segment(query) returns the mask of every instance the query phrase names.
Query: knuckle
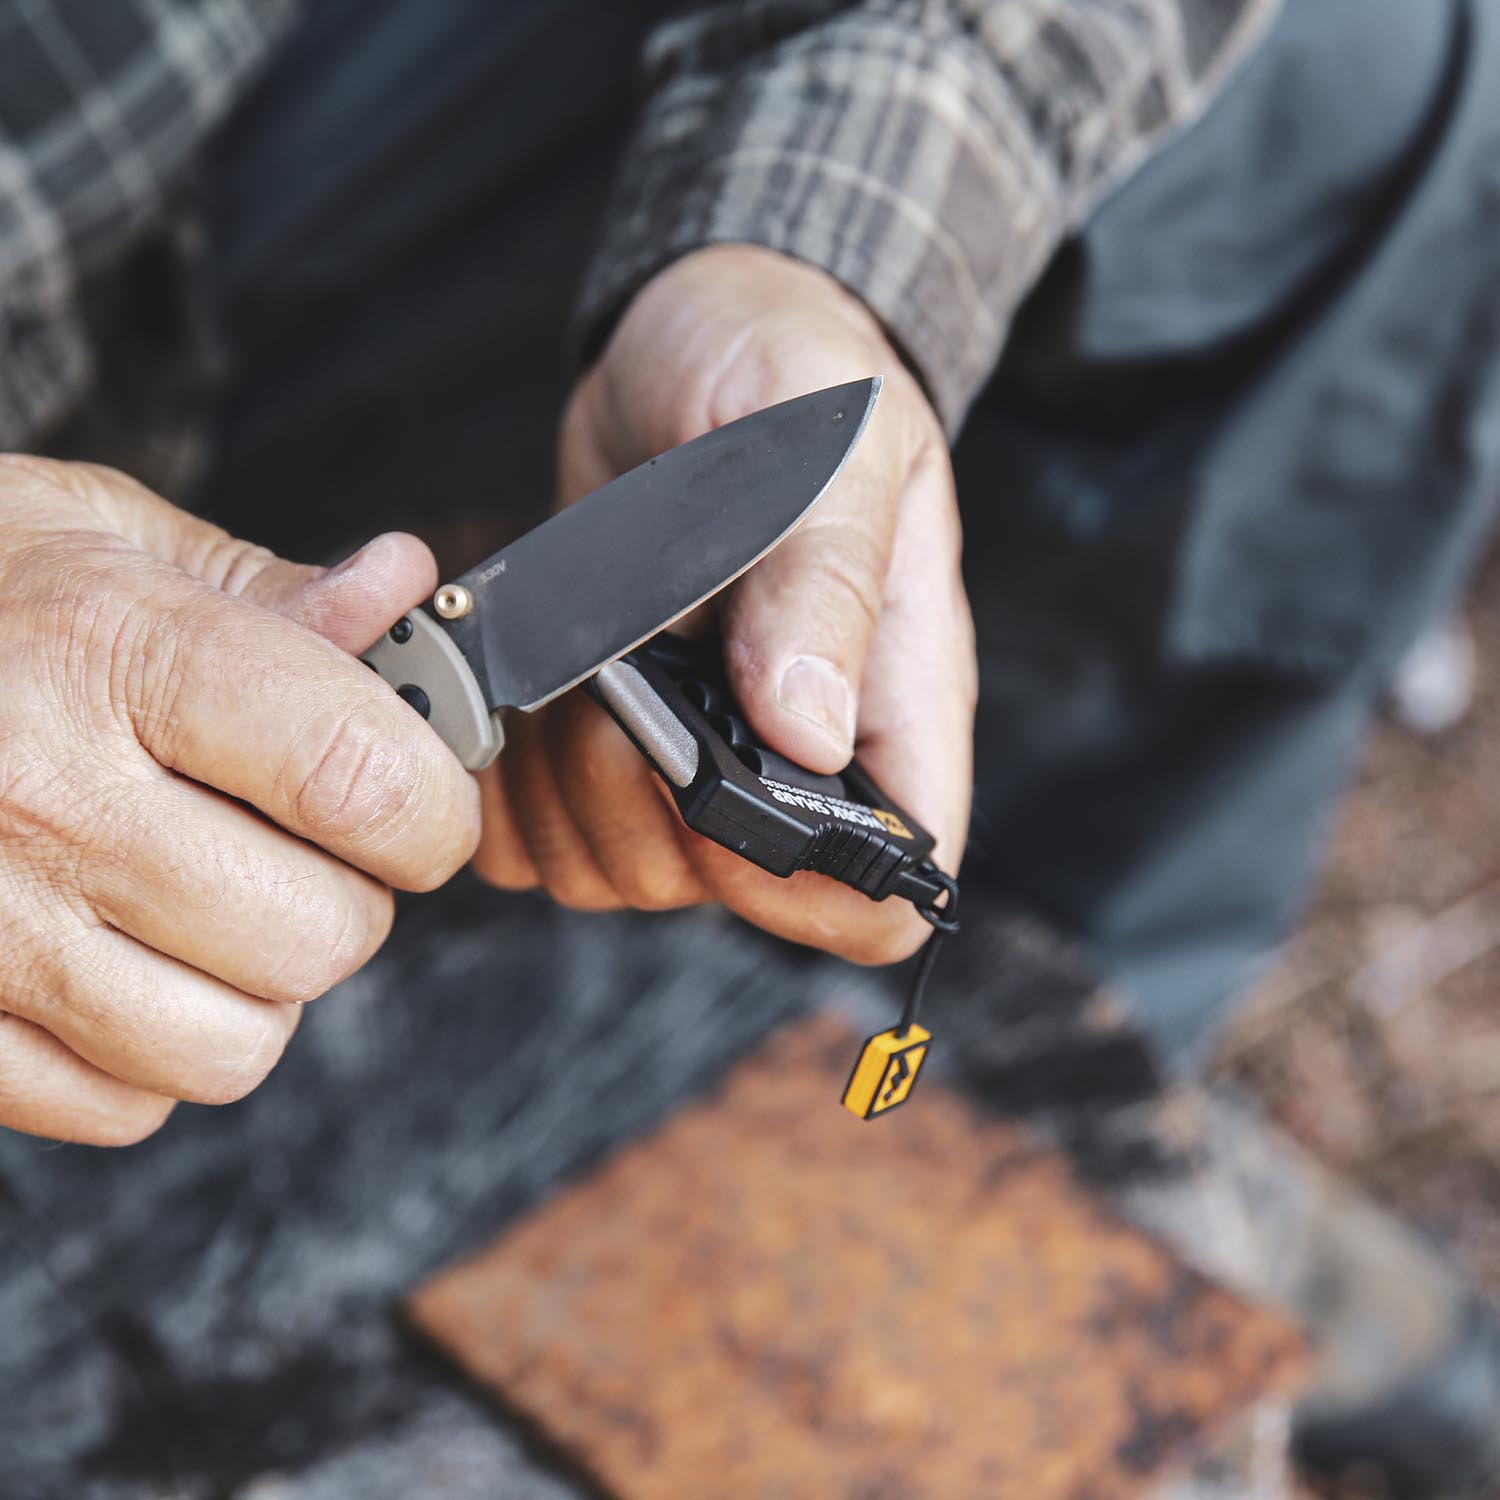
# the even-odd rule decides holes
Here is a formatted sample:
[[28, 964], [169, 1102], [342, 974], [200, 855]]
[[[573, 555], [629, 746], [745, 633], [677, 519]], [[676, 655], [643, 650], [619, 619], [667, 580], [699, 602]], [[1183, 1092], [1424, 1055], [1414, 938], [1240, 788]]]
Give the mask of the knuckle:
[[6, 892], [8, 909], [0, 924], [0, 939], [8, 956], [0, 1010], [44, 1027], [60, 997], [71, 997], [86, 966], [86, 935], [72, 917], [59, 921], [58, 912], [45, 898], [32, 895], [18, 898], [13, 886]]
[[17, 567], [16, 579], [6, 579], [7, 606], [0, 613], [0, 670], [4, 671], [8, 738], [15, 744], [55, 744], [63, 734], [74, 743], [94, 740], [121, 721], [123, 668], [135, 629], [129, 596], [116, 587], [112, 575], [119, 563], [119, 546], [70, 535], [36, 541], [21, 555], [7, 559]]
[[195, 650], [199, 650], [195, 615], [182, 607], [162, 607], [144, 598], [131, 601], [119, 616], [100, 651], [101, 667], [107, 685], [108, 701], [140, 740], [153, 745], [157, 760], [172, 766], [181, 755], [182, 698]]
[[67, 464], [61, 482], [75, 484], [84, 488], [93, 487], [143, 493], [149, 493], [141, 483], [123, 471], [110, 465], [93, 461], [74, 461]]
[[210, 586], [227, 594], [244, 595], [258, 576], [276, 561], [275, 554], [266, 548], [213, 528], [204, 528], [178, 556], [179, 564]]
[[75, 863], [81, 833], [76, 805], [56, 795], [59, 778], [43, 756], [0, 756], [0, 857], [4, 865], [3, 898], [0, 902], [0, 937], [13, 952], [12, 931], [40, 914], [46, 892], [60, 873], [59, 867]]
[[[126, 775], [93, 783], [80, 798], [71, 838], [56, 857], [57, 886], [76, 893], [89, 912], [116, 919], [116, 899], [126, 887], [141, 894], [162, 876], [155, 846], [160, 831], [161, 807], [157, 798], [144, 794], [140, 782]], [[202, 882], [201, 898], [205, 903], [221, 899], [226, 878], [216, 849], [194, 865]], [[175, 845], [175, 858], [186, 865], [190, 857], [187, 841]]]
[[299, 824], [314, 834], [364, 845], [389, 846], [412, 821], [426, 791], [423, 763], [412, 747], [393, 736], [366, 702], [347, 708], [317, 730], [319, 739], [304, 770], [290, 773], [287, 802]]
[[372, 885], [366, 896], [326, 901], [297, 923], [298, 933], [278, 958], [261, 992], [264, 999], [279, 1003], [300, 1004], [315, 1001], [358, 970], [379, 949], [391, 927], [395, 907], [388, 889]]
[[278, 772], [278, 795], [298, 831], [326, 846], [355, 850], [358, 862], [404, 890], [431, 891], [444, 883], [471, 858], [480, 834], [479, 794], [475, 781], [423, 740], [427, 730], [395, 722], [383, 695], [361, 696], [308, 731]]

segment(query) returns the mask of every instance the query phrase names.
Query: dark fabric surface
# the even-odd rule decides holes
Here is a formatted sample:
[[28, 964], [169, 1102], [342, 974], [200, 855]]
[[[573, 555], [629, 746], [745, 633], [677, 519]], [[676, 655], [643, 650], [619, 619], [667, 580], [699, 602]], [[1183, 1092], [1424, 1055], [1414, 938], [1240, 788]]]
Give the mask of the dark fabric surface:
[[[891, 1023], [897, 1002], [882, 978], [770, 942], [714, 911], [670, 917], [568, 915], [540, 900], [503, 897], [466, 881], [405, 905], [392, 944], [362, 975], [310, 1007], [279, 1071], [248, 1101], [218, 1110], [182, 1107], [157, 1138], [116, 1153], [0, 1135], [0, 1488], [5, 1500], [142, 1500], [148, 1496], [392, 1500], [417, 1494], [559, 1500], [588, 1492], [476, 1400], [402, 1328], [396, 1307], [409, 1288], [719, 1077], [731, 1060], [786, 1018], [831, 1003], [871, 1030]], [[1088, 1181], [1113, 1193], [1178, 1179], [1186, 1161], [1150, 1113], [1162, 1081], [1140, 1039], [1111, 1021], [1091, 983], [1053, 940], [978, 911], [940, 973], [929, 1016], [940, 1045], [935, 1068], [1001, 1109], [1021, 1112], [1068, 1145]]]
[[203, 173], [211, 247], [201, 292], [218, 332], [223, 361], [208, 475], [188, 500], [232, 531], [311, 558], [389, 525], [425, 530], [447, 518], [495, 515], [539, 518], [552, 503], [553, 433], [572, 375], [568, 330], [574, 298], [636, 97], [634, 61], [650, 25], [671, 8], [671, 0], [621, 0], [604, 8], [581, 0], [463, 0], [428, 8], [403, 0], [326, 0], [219, 142]]
[[[394, 942], [365, 974], [310, 1008], [282, 1066], [251, 1100], [219, 1111], [182, 1108], [160, 1136], [117, 1154], [0, 1135], [0, 1493], [4, 1498], [238, 1495], [257, 1476], [300, 1475], [286, 1494], [572, 1494], [528, 1477], [532, 1466], [398, 1326], [396, 1304], [410, 1286], [707, 1082], [749, 1042], [828, 991], [828, 979], [714, 915], [660, 920], [572, 917], [540, 901], [505, 899], [466, 883], [406, 907]], [[319, 1470], [349, 1448], [369, 1449], [369, 1488], [320, 1490]], [[455, 1480], [429, 1492], [419, 1479], [436, 1428]]]

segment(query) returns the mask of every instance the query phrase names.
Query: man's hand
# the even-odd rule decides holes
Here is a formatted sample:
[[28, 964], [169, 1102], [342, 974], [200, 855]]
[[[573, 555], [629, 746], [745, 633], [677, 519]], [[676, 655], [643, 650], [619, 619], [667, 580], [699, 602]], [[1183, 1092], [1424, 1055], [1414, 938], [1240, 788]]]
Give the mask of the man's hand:
[[[634, 300], [603, 356], [575, 392], [562, 426], [561, 500], [568, 504], [651, 456], [763, 406], [829, 385], [883, 373], [887, 380], [867, 433], [834, 488], [794, 534], [723, 597], [718, 611], [730, 681], [753, 729], [774, 749], [816, 772], [835, 772], [857, 752], [882, 787], [938, 834], [937, 863], [952, 870], [961, 855], [970, 799], [975, 675], [973, 632], [959, 571], [960, 531], [947, 445], [932, 408], [869, 312], [823, 273], [770, 251], [733, 245], [695, 252], [658, 275]], [[716, 898], [770, 931], [865, 962], [889, 962], [912, 952], [928, 930], [904, 902], [874, 903], [827, 878], [806, 873], [781, 881], [685, 829], [651, 771], [617, 726], [583, 694], [576, 691], [537, 715], [510, 717], [507, 749], [481, 781], [485, 826], [477, 866], [490, 881], [509, 890], [543, 885], [564, 904], [593, 910], [628, 905], [657, 910]]]
[[392, 915], [389, 885], [425, 890], [445, 880], [472, 850], [479, 826], [474, 785], [428, 727], [352, 655], [432, 589], [436, 570], [427, 549], [410, 537], [380, 537], [333, 573], [291, 565], [187, 516], [112, 470], [0, 456], [0, 976], [0, 1125], [54, 1137], [101, 1143], [133, 1142], [158, 1127], [177, 1099], [224, 1103], [248, 1092], [270, 1071], [297, 1023], [300, 1007], [360, 967], [384, 940]]

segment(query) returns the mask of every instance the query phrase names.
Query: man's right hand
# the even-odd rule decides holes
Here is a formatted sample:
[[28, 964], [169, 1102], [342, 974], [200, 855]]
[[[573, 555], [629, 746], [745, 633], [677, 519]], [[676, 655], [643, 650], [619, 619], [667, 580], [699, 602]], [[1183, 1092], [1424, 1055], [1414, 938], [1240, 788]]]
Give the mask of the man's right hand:
[[177, 1099], [225, 1103], [255, 1088], [277, 1060], [306, 1002], [358, 969], [382, 943], [392, 919], [390, 886], [423, 891], [441, 883], [469, 858], [479, 834], [475, 785], [430, 729], [354, 656], [435, 586], [432, 555], [412, 537], [382, 536], [332, 573], [287, 563], [186, 515], [115, 471], [0, 455], [0, 1018], [0, 1126], [95, 1144], [134, 1142], [158, 1128]]

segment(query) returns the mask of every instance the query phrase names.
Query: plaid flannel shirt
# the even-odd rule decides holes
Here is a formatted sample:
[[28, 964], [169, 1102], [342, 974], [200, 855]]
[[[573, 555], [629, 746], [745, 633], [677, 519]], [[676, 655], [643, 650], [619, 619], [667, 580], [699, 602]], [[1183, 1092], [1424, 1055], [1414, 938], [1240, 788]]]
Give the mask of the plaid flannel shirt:
[[[663, 27], [648, 53], [653, 91], [582, 299], [582, 318], [596, 343], [631, 292], [665, 262], [704, 243], [760, 242], [821, 266], [843, 281], [881, 316], [925, 378], [951, 428], [998, 356], [1012, 312], [1057, 245], [1093, 201], [1159, 141], [1198, 112], [1279, 0], [735, 0]], [[25, 446], [78, 407], [96, 368], [82, 302], [87, 279], [118, 261], [164, 214], [206, 134], [222, 118], [293, 17], [299, 0], [0, 0], [0, 446]]]
[[1064, 237], [1108, 189], [1201, 112], [1278, 9], [1281, 0], [735, 0], [662, 28], [648, 51], [652, 99], [624, 171], [600, 252], [583, 295], [585, 337], [596, 343], [630, 293], [669, 260], [706, 243], [748, 241], [786, 252], [831, 272], [879, 315], [917, 369], [951, 432], [996, 362], [1013, 313]]

